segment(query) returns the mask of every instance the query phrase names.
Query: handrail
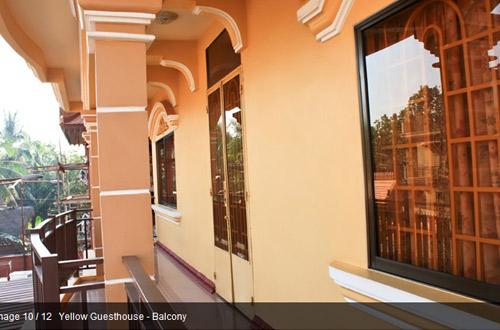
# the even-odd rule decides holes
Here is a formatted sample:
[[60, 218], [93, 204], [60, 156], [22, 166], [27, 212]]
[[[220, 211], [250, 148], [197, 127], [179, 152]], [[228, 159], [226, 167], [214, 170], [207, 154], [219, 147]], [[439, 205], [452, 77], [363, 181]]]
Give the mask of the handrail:
[[139, 293], [141, 296], [142, 300], [148, 303], [152, 302], [159, 303], [167, 303], [166, 299], [162, 295], [141, 265], [137, 257], [135, 256], [123, 256], [122, 260], [126, 267], [129, 273], [135, 282]]
[[140, 313], [148, 315], [145, 321], [129, 321], [129, 329], [148, 329], [153, 327], [157, 329], [185, 329], [184, 323], [177, 321], [163, 321], [155, 320], [151, 317], [155, 311], [160, 312], [157, 307], [161, 307], [161, 312], [173, 312], [172, 308], [141, 265], [136, 256], [123, 256], [122, 261], [134, 281], [125, 285], [129, 309], [129, 312]]
[[[87, 297], [87, 291], [97, 289], [104, 288], [104, 282], [94, 282], [69, 286], [67, 285], [68, 279], [80, 270], [84, 266], [103, 264], [103, 258], [82, 259], [78, 259], [77, 214], [80, 210], [72, 209], [70, 210], [50, 217], [31, 230], [33, 273], [33, 277], [34, 299], [36, 303], [51, 303], [61, 302], [60, 293], [66, 293], [81, 292], [82, 302], [86, 303]], [[49, 324], [39, 319], [37, 322], [37, 328], [42, 328], [51, 327], [55, 324]], [[35, 309], [39, 308], [42, 313], [44, 308], [42, 304], [36, 304]]]
[[46, 247], [43, 243], [39, 233], [36, 232], [31, 234], [31, 240], [32, 250], [41, 258], [50, 256], [54, 256]]

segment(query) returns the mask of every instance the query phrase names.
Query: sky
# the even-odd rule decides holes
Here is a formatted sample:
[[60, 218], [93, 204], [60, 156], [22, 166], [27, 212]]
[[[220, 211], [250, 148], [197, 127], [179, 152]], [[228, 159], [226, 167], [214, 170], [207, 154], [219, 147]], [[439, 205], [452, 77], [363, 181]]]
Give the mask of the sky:
[[368, 82], [368, 91], [370, 106], [370, 117], [372, 123], [384, 114], [390, 117], [395, 113], [398, 113], [407, 106], [409, 98], [420, 89], [420, 86], [428, 85], [430, 87], [438, 86], [441, 87], [440, 69], [432, 67], [432, 64], [439, 62], [439, 58], [435, 56], [425, 49], [423, 43], [411, 36], [384, 49], [367, 56], [366, 63]]
[[54, 144], [58, 146], [60, 142], [63, 151], [68, 150], [82, 149], [80, 153], [84, 152], [82, 147], [70, 147], [59, 125], [59, 107], [50, 83], [41, 83], [35, 76], [24, 60], [8, 44], [0, 35], [0, 129], [2, 129], [4, 112], [18, 112], [17, 118], [18, 118], [24, 131], [30, 135], [32, 139]]

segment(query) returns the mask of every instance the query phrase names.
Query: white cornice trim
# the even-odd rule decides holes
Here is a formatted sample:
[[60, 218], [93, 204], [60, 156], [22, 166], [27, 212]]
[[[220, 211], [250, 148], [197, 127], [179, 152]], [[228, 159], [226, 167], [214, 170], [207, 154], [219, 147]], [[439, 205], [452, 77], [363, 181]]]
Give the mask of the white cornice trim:
[[160, 63], [161, 66], [175, 68], [181, 71], [185, 74], [188, 79], [189, 85], [191, 87], [189, 87], [191, 91], [195, 91], [196, 88], [193, 75], [187, 66], [179, 62], [174, 61], [170, 60], [161, 60]]
[[101, 191], [100, 196], [115, 196], [130, 195], [149, 194], [151, 194], [150, 193], [149, 189], [129, 189], [127, 190], [115, 190], [105, 191]]
[[122, 106], [118, 107], [98, 107], [97, 109], [97, 113], [113, 113], [132, 112], [140, 112], [145, 111], [145, 107], [141, 106]]
[[236, 40], [235, 44], [233, 48], [236, 54], [239, 52], [243, 46], [241, 33], [235, 20], [227, 13], [219, 9], [211, 7], [201, 6], [195, 6], [192, 11], [193, 14], [198, 15], [202, 13], [207, 13], [219, 16], [225, 20], [229, 25], [231, 29], [234, 33]]
[[180, 212], [177, 210], [161, 205], [153, 205], [151, 206], [154, 211], [167, 216], [171, 218], [178, 219], [180, 219], [182, 216], [181, 212]]
[[131, 33], [118, 32], [98, 31], [89, 31], [87, 33], [88, 53], [95, 53], [95, 40], [118, 41], [141, 42], [147, 43], [145, 44], [149, 45], [154, 41], [155, 37], [154, 35], [143, 34]]
[[174, 106], [174, 108], [177, 104], [176, 103], [175, 95], [171, 87], [161, 82], [154, 82], [152, 81], [147, 83], [149, 84], [147, 85], [157, 87], [164, 89], [169, 96], [172, 106]]
[[324, 42], [332, 38], [337, 35], [341, 32], [347, 17], [352, 7], [354, 0], [342, 0], [342, 2], [335, 18], [332, 24], [320, 32], [316, 35], [316, 39], [320, 41], [320, 42]]
[[[500, 324], [491, 321], [465, 312], [434, 301], [387, 285], [355, 274], [341, 270], [330, 265], [329, 268], [329, 274], [336, 284], [340, 286], [381, 302], [391, 304], [397, 304], [396, 307], [411, 313], [454, 329], [496, 329], [500, 328]], [[417, 304], [419, 303], [428, 303], [426, 304]]]
[[180, 221], [177, 221], [161, 215], [162, 214], [156, 213], [155, 213], [158, 217], [174, 224], [178, 226], [180, 226]]
[[78, 15], [79, 19], [80, 30], [85, 30], [85, 24], [84, 20], [83, 9], [79, 6], [81, 5], [77, 4]]
[[150, 132], [153, 119], [158, 111], [161, 110], [159, 111], [163, 110], [166, 114], [166, 110], [165, 108], [161, 102], [158, 102], [154, 105], [148, 120], [148, 132]]
[[313, 18], [317, 15], [323, 10], [323, 5], [324, 7], [325, 0], [309, 0], [308, 2], [297, 11], [297, 18], [300, 23], [304, 24]]
[[87, 31], [95, 31], [95, 23], [117, 23], [128, 24], [149, 25], [154, 18], [155, 20], [155, 15], [153, 14], [134, 12], [116, 12], [100, 11], [84, 10], [85, 24]]
[[70, 7], [71, 11], [73, 17], [76, 18], [76, 13], [75, 9], [74, 2], [73, 0], [68, 0], [69, 2]]
[[389, 286], [342, 270], [330, 266], [329, 271], [330, 276], [337, 284], [341, 286], [362, 294], [378, 301], [385, 302], [407, 302], [411, 303], [424, 302], [428, 303], [433, 301]]

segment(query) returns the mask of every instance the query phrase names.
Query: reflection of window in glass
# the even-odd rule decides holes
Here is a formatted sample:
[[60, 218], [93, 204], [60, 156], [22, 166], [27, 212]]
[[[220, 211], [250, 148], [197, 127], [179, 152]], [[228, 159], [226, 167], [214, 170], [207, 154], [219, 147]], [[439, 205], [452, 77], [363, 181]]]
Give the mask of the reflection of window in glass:
[[404, 9], [405, 0], [395, 6], [391, 15], [360, 27], [363, 50], [366, 85], [365, 113], [370, 123], [370, 130], [366, 134], [370, 141], [371, 161], [367, 163], [372, 179], [369, 184], [374, 194], [370, 201], [374, 216], [371, 220], [370, 228], [372, 237], [371, 261], [372, 267], [384, 270], [486, 299], [500, 298], [500, 181], [498, 147], [500, 77], [497, 65], [490, 57], [499, 54], [500, 20], [492, 11], [494, 1], [439, 1], [424, 0]]
[[158, 202], [163, 205], [176, 208], [177, 203], [176, 200], [176, 187], [175, 164], [174, 132], [169, 134], [156, 142], [157, 160], [158, 193]]

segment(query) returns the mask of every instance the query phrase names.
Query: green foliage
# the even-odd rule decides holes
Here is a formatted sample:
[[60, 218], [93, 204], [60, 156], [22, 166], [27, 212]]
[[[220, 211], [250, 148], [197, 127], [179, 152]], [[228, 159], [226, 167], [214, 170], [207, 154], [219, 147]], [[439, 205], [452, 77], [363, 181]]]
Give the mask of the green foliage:
[[[10, 113], [4, 114], [4, 119], [3, 126], [0, 131], [0, 179], [21, 177], [30, 173], [29, 167], [53, 165], [56, 165], [58, 161], [58, 153], [54, 145], [38, 141], [33, 141], [27, 133], [23, 132], [17, 121], [17, 113]], [[39, 182], [33, 183], [27, 182], [23, 184], [23, 202], [24, 206], [34, 206], [35, 216], [45, 219], [49, 213], [57, 213], [57, 207], [53, 205], [57, 198], [57, 184], [49, 182]], [[11, 188], [7, 185], [0, 185], [0, 205], [15, 206], [19, 206], [20, 202], [20, 183]], [[80, 181], [78, 175], [78, 171], [68, 171], [68, 178], [71, 188], [70, 190], [71, 194], [80, 194], [87, 193], [87, 186]], [[63, 156], [62, 162], [67, 163], [76, 162], [80, 163], [85, 160], [74, 151], [68, 154]], [[58, 177], [56, 172], [42, 173], [43, 177], [42, 181], [53, 181], [57, 182]], [[61, 196], [65, 195], [62, 191], [61, 186]]]

